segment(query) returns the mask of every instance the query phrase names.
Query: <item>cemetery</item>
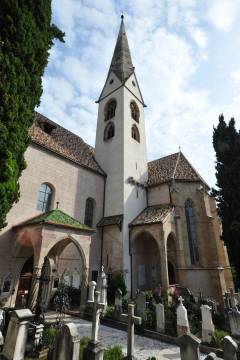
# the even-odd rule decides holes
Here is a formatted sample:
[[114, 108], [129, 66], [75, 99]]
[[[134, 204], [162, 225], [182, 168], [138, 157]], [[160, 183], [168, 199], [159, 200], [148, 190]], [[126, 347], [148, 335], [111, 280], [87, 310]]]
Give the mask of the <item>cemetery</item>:
[[[128, 297], [121, 274], [116, 274], [114, 280], [110, 279], [109, 286], [103, 266], [96, 282], [91, 281], [88, 286], [88, 296], [84, 312], [70, 310], [68, 295], [64, 290], [64, 284], [60, 284], [59, 297], [55, 303], [52, 321], [43, 310], [42, 289], [44, 282], [44, 266], [39, 281], [39, 287], [36, 306], [33, 312], [26, 308], [20, 309], [1, 309], [0, 316], [0, 331], [1, 360], [45, 359], [60, 360], [98, 360], [143, 359], [143, 357], [134, 357], [138, 352], [135, 346], [135, 337], [154, 339], [155, 348], [159, 342], [159, 350], [163, 344], [170, 348], [179, 348], [179, 359], [183, 360], [218, 359], [230, 360], [239, 359], [240, 319], [239, 303], [240, 298], [239, 294], [232, 291], [224, 295], [224, 303], [223, 307], [211, 298], [203, 298], [200, 291], [198, 298], [194, 298], [187, 289], [177, 288], [171, 294], [146, 292], [137, 291], [134, 300]], [[99, 337], [99, 330], [103, 326], [110, 331], [123, 331], [127, 334], [124, 352], [121, 339], [116, 338], [111, 346], [104, 346]], [[153, 356], [144, 358], [145, 360], [164, 359], [166, 357], [158, 357], [156, 349]], [[87, 323], [91, 330], [87, 337], [83, 330]], [[121, 288], [117, 288], [113, 298], [112, 293], [116, 284], [120, 284]]]

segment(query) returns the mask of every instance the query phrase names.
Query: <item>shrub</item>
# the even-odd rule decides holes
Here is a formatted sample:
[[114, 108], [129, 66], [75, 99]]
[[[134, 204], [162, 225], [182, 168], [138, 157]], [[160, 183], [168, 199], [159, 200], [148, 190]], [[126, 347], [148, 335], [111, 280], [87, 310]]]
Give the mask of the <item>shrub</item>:
[[115, 299], [115, 295], [116, 291], [118, 288], [121, 289], [122, 293], [122, 297], [126, 295], [127, 288], [125, 282], [124, 276], [123, 276], [122, 272], [118, 271], [114, 272], [113, 273], [111, 279], [109, 282], [107, 297], [108, 297], [108, 303], [110, 304], [114, 304]]
[[128, 304], [134, 304], [134, 301], [130, 298], [124, 298], [122, 302], [122, 304], [123, 312], [127, 312], [128, 310]]
[[69, 286], [66, 287], [66, 288], [68, 296], [69, 296], [71, 305], [74, 306], [78, 306], [80, 305], [81, 291], [82, 290]]
[[103, 317], [109, 318], [113, 318], [114, 308], [113, 306], [108, 306], [105, 311], [103, 315]]
[[53, 345], [55, 339], [59, 331], [58, 329], [54, 328], [51, 324], [45, 323], [44, 326], [43, 334], [42, 338], [43, 346], [46, 347], [51, 347], [49, 346]]
[[174, 306], [168, 306], [170, 305], [166, 306], [165, 307], [165, 330], [166, 334], [167, 334], [171, 336], [176, 336], [177, 332], [176, 330], [177, 324], [176, 314], [176, 310]]
[[88, 302], [85, 306], [84, 311], [84, 316], [88, 317], [92, 315], [93, 311], [93, 304], [88, 304]]
[[104, 351], [104, 360], [122, 360], [124, 356], [122, 350], [121, 346], [117, 345], [110, 347], [105, 350]]
[[88, 343], [91, 339], [89, 337], [85, 336], [86, 337], [81, 338], [80, 343], [80, 347], [79, 360], [83, 360], [83, 353], [85, 348], [87, 347]]
[[147, 311], [146, 309], [146, 317], [145, 326], [148, 328], [152, 329], [156, 327], [156, 314], [155, 309], [153, 310], [148, 309]]
[[221, 348], [221, 342], [224, 337], [230, 334], [228, 334], [228, 333], [222, 330], [220, 330], [216, 329], [213, 333], [212, 338], [212, 342], [211, 344], [217, 348]]

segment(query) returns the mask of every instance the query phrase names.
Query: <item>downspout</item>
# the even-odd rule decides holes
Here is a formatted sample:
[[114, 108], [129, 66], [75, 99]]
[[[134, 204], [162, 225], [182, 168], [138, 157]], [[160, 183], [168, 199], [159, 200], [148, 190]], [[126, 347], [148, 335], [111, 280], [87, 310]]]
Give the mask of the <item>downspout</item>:
[[133, 298], [133, 273], [132, 258], [131, 243], [131, 227], [129, 227], [129, 251], [130, 261], [131, 281], [131, 298]]
[[[100, 271], [101, 271], [103, 263], [103, 246], [104, 230], [104, 226], [102, 226], [101, 229], [101, 244], [100, 261]], [[104, 184], [103, 199], [103, 203], [102, 216], [104, 219], [105, 213], [105, 202], [106, 186], [106, 175], [104, 178]]]

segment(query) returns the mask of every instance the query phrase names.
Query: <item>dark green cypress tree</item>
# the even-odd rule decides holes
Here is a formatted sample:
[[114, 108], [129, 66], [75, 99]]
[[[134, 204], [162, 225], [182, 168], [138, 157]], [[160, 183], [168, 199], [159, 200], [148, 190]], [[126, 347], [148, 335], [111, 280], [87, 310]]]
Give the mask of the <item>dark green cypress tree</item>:
[[235, 120], [232, 118], [227, 125], [222, 114], [219, 118], [219, 125], [214, 129], [213, 138], [213, 144], [216, 154], [216, 167], [217, 189], [214, 190], [218, 206], [219, 215], [222, 221], [222, 229], [223, 239], [227, 248], [231, 265], [236, 271], [235, 285], [239, 287], [240, 285], [240, 135], [235, 126]]
[[29, 143], [28, 134], [28, 129], [32, 125], [34, 118], [34, 109], [39, 104], [42, 91], [42, 77], [48, 60], [49, 50], [53, 44], [54, 37], [62, 41], [64, 35], [56, 26], [51, 24], [51, 0], [1, 0], [0, 3], [0, 229], [6, 225], [6, 216], [15, 201], [16, 203], [19, 198], [19, 178], [22, 171], [26, 166], [24, 159], [24, 153]]

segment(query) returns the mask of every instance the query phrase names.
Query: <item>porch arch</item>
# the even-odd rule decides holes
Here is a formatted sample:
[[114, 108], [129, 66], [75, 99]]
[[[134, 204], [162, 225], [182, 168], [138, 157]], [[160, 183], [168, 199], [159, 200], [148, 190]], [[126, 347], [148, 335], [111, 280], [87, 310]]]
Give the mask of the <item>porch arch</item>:
[[151, 290], [155, 288], [161, 284], [161, 278], [160, 255], [159, 248], [156, 240], [148, 231], [144, 231], [138, 234], [137, 234], [132, 243], [132, 287], [133, 295], [137, 289], [142, 290]]

